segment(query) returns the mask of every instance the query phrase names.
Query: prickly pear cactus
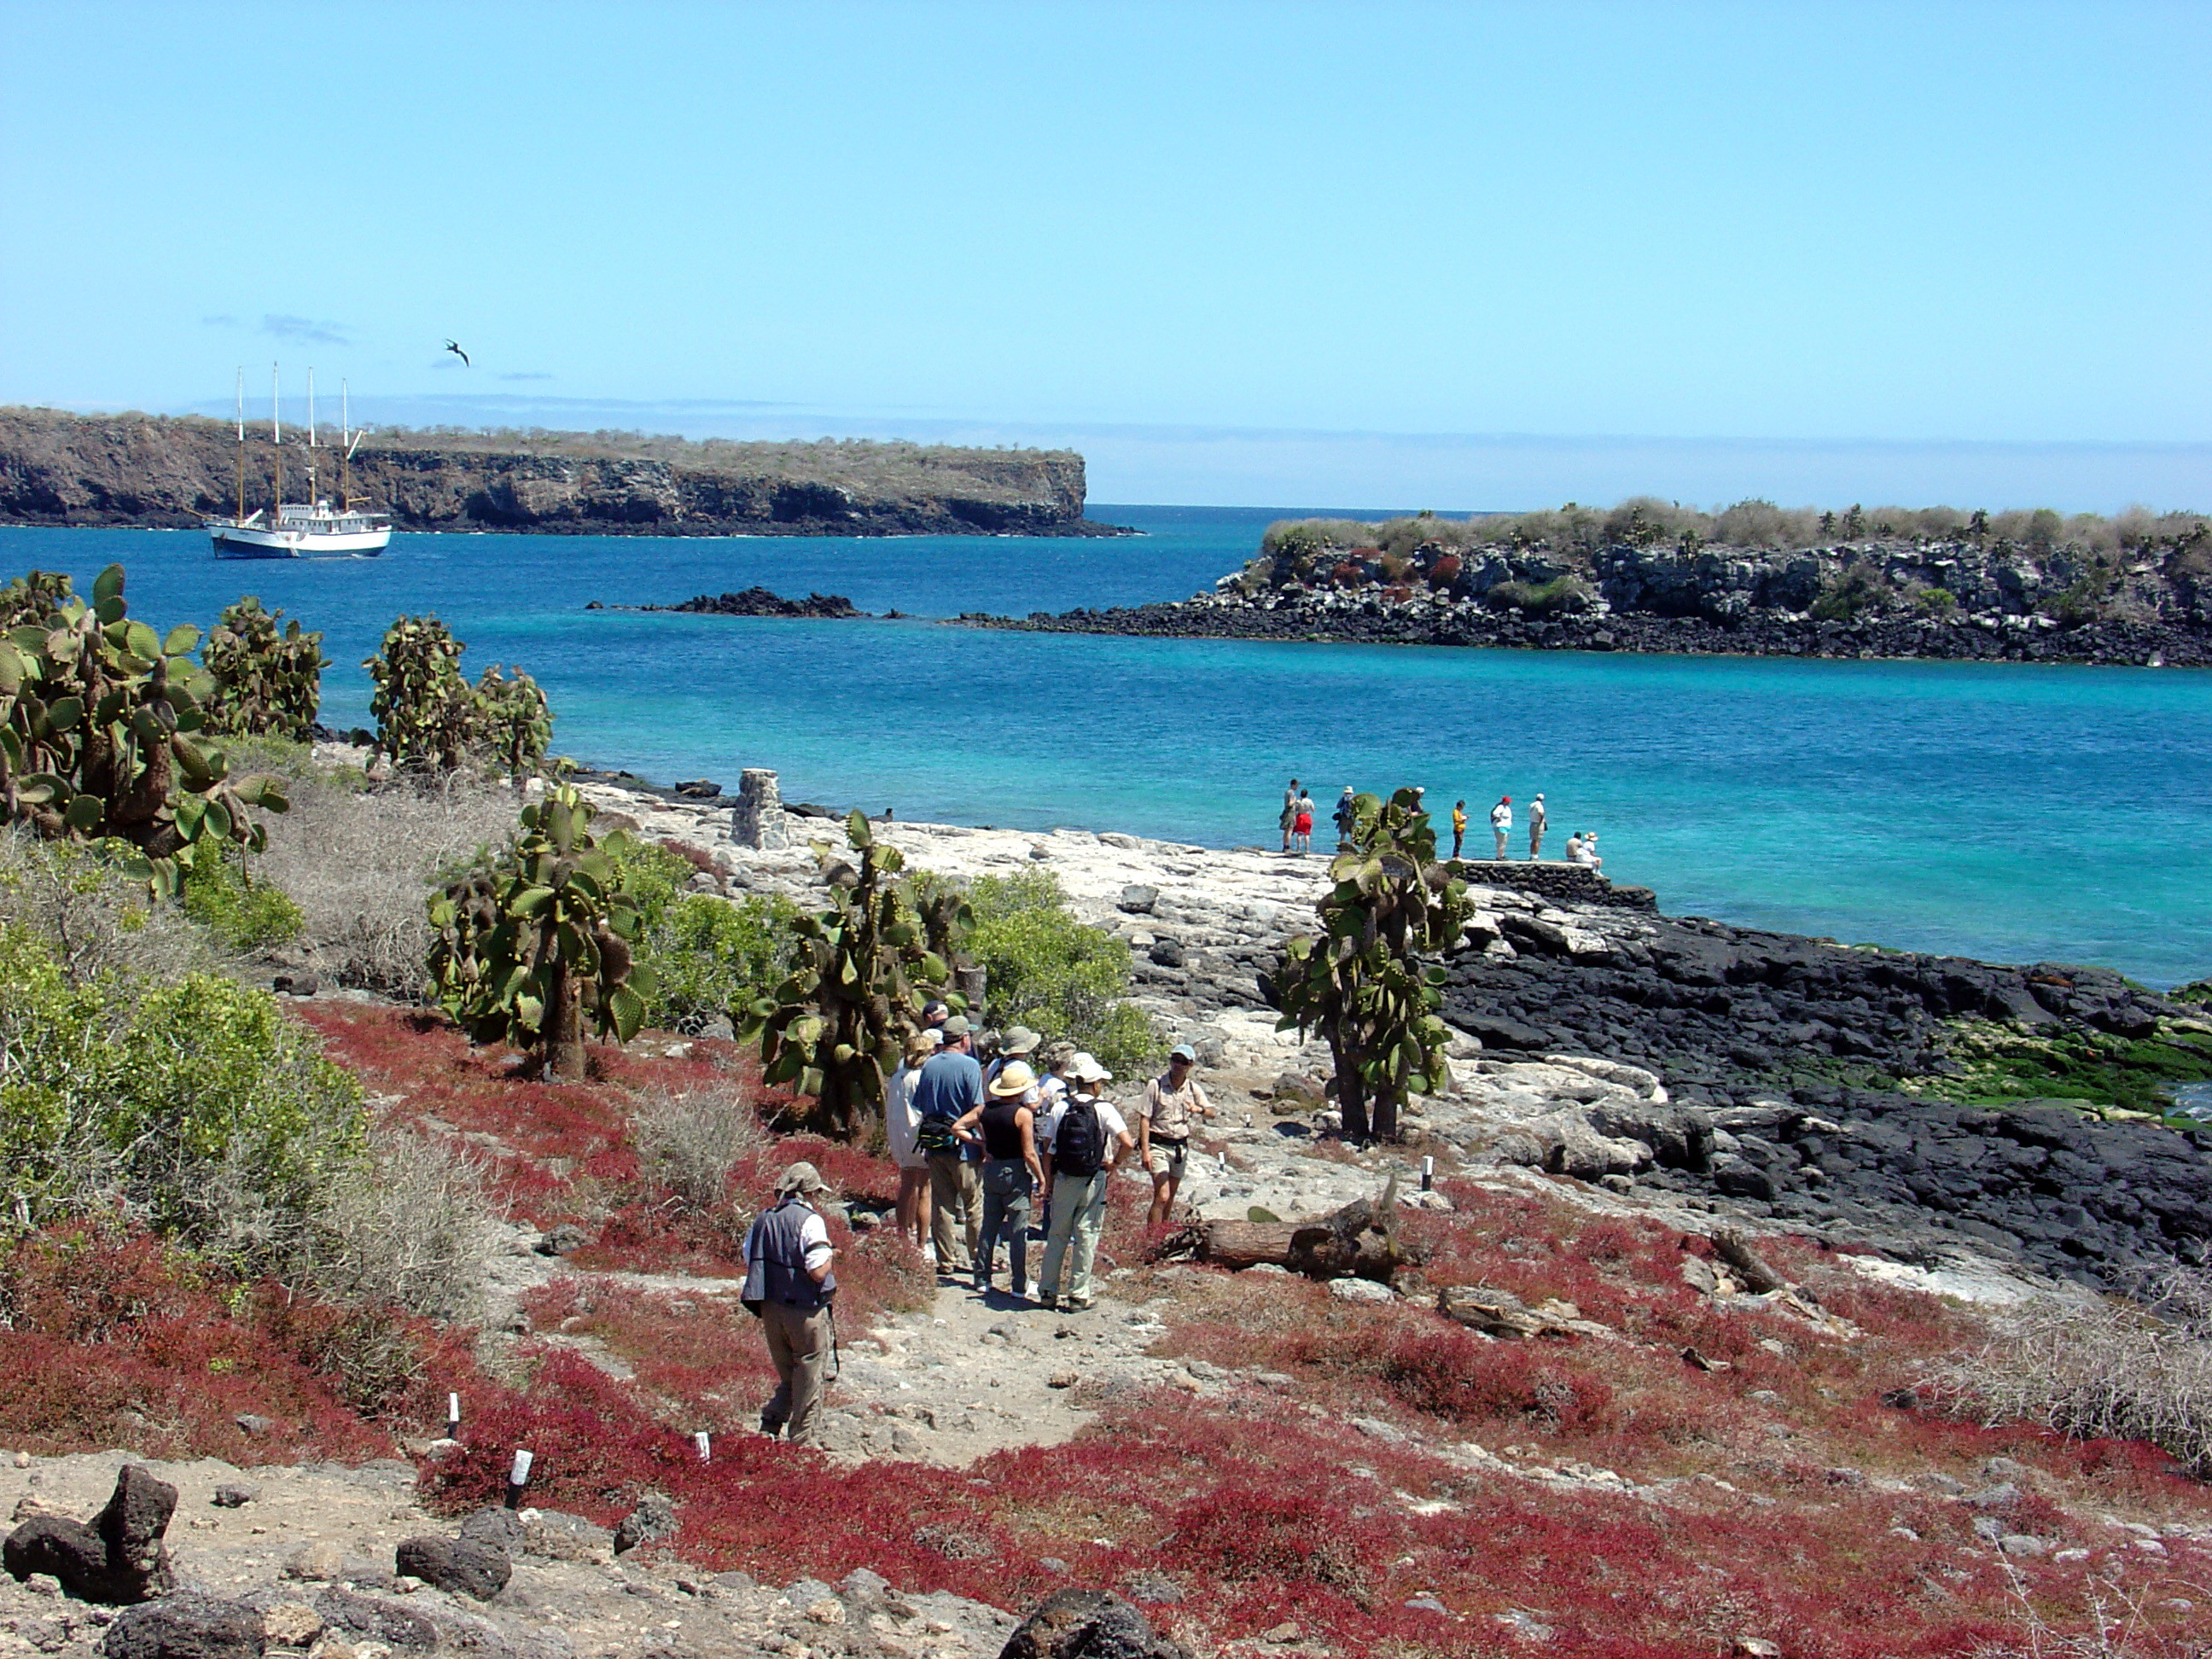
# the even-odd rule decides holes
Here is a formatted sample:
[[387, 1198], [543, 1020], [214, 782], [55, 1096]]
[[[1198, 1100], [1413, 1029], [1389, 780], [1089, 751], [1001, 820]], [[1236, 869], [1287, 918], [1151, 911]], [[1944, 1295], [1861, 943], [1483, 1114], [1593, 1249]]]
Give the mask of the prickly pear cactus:
[[272, 779], [232, 780], [224, 752], [199, 740], [211, 678], [190, 659], [201, 640], [198, 629], [181, 625], [164, 637], [127, 615], [123, 568], [116, 564], [97, 577], [89, 605], [70, 592], [65, 583], [10, 600], [21, 607], [51, 599], [52, 609], [17, 624], [0, 641], [0, 815], [49, 839], [120, 840], [136, 848], [156, 890], [175, 892], [181, 871], [232, 846], [258, 852], [266, 841], [254, 809], [282, 813], [289, 805]]
[[327, 661], [320, 649], [322, 634], [304, 632], [296, 619], [277, 629], [284, 612], [266, 613], [257, 598], [248, 595], [227, 609], [202, 646], [202, 660], [215, 685], [204, 709], [209, 731], [238, 735], [275, 736], [301, 743], [311, 741], [319, 702], [319, 676]]
[[477, 722], [477, 698], [458, 668], [464, 647], [437, 618], [401, 616], [386, 629], [379, 654], [362, 662], [377, 686], [370, 708], [378, 725], [378, 748], [395, 766], [447, 771], [459, 769], [467, 759]]
[[541, 770], [550, 742], [551, 714], [543, 690], [530, 675], [517, 667], [513, 678], [503, 678], [500, 664], [488, 668], [473, 690], [477, 707], [473, 744], [520, 787], [526, 779]]
[[1449, 1081], [1443, 1048], [1449, 1035], [1440, 1017], [1443, 954], [1473, 912], [1464, 885], [1436, 860], [1436, 838], [1416, 790], [1401, 789], [1387, 803], [1369, 793], [1357, 796], [1351, 848], [1331, 860], [1334, 889], [1316, 905], [1323, 931], [1291, 939], [1268, 984], [1270, 999], [1281, 1014], [1278, 1029], [1320, 1032], [1330, 1047], [1344, 1135], [1353, 1140], [1397, 1139], [1399, 1110], [1411, 1093], [1436, 1093]]
[[887, 1077], [898, 1066], [905, 1038], [917, 1028], [926, 997], [941, 994], [951, 975], [947, 957], [931, 949], [927, 929], [934, 925], [951, 949], [966, 935], [966, 907], [954, 895], [926, 920], [902, 871], [904, 859], [896, 848], [875, 840], [866, 817], [856, 809], [846, 821], [848, 848], [860, 855], [857, 867], [822, 842], [811, 843], [830, 893], [830, 908], [800, 920], [794, 930], [799, 965], [774, 996], [752, 1004], [744, 1035], [760, 1041], [765, 1083], [791, 1085], [816, 1101], [811, 1127], [851, 1139], [858, 1133], [862, 1110], [882, 1108]]
[[586, 830], [592, 810], [572, 786], [563, 784], [521, 812], [515, 838], [501, 854], [480, 854], [477, 865], [430, 899], [430, 921], [438, 932], [427, 962], [434, 997], [475, 1042], [501, 1041], [540, 1054], [550, 1070], [568, 1077], [584, 1075], [584, 1023], [588, 1017], [599, 1035], [624, 1042], [636, 1034], [654, 984], [651, 970], [633, 960], [640, 914], [609, 854], [628, 840], [619, 830], [599, 844]]

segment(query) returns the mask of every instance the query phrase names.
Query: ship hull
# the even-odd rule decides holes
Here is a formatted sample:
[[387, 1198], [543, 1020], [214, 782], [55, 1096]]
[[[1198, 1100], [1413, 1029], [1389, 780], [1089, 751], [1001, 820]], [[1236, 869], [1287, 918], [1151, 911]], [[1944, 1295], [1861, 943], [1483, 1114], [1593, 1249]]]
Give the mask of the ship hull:
[[353, 531], [317, 531], [289, 527], [276, 530], [223, 524], [210, 526], [215, 557], [235, 559], [294, 559], [377, 557], [389, 544], [391, 531], [380, 528]]

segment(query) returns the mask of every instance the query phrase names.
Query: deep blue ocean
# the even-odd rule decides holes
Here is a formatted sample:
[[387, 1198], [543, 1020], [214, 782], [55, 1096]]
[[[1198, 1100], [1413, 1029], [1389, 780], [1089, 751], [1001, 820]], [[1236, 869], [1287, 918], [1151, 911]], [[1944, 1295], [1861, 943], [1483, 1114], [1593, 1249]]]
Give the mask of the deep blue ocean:
[[[1645, 657], [1510, 651], [1115, 639], [977, 632], [931, 620], [975, 611], [1012, 614], [1186, 598], [1253, 554], [1262, 526], [1284, 511], [1093, 506], [1092, 514], [1148, 533], [1111, 540], [938, 538], [842, 539], [400, 535], [379, 561], [218, 564], [199, 532], [0, 530], [0, 580], [33, 566], [70, 571], [83, 588], [104, 563], [124, 562], [133, 614], [161, 626], [207, 622], [245, 592], [325, 633], [325, 720], [365, 725], [370, 684], [359, 665], [397, 614], [434, 612], [467, 643], [466, 667], [520, 663], [544, 684], [557, 714], [556, 751], [665, 781], [775, 768], [787, 798], [952, 823], [1109, 828], [1220, 847], [1272, 842], [1283, 784], [1297, 775], [1326, 808], [1346, 782], [1376, 790], [1419, 782], [1440, 811], [1462, 796], [1478, 828], [1499, 793], [1547, 794], [1555, 856], [1571, 829], [1600, 830], [1609, 875], [1655, 887], [1668, 912], [1990, 959], [2097, 962], [2161, 987], [2212, 974], [2212, 678], [2193, 671]], [[789, 596], [818, 590], [918, 620], [831, 623], [586, 611], [586, 604], [670, 603], [759, 583]]]

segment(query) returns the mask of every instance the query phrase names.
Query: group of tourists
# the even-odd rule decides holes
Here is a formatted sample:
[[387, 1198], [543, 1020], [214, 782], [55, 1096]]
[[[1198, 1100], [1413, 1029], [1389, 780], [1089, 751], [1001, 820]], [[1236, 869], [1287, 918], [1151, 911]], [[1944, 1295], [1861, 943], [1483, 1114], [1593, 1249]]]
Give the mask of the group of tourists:
[[[940, 1279], [967, 1279], [979, 1294], [992, 1291], [1000, 1246], [1006, 1250], [1011, 1294], [1055, 1311], [1077, 1311], [1093, 1305], [1092, 1274], [1113, 1173], [1133, 1152], [1152, 1181], [1147, 1224], [1165, 1223], [1182, 1185], [1193, 1137], [1213, 1109], [1197, 1078], [1195, 1050], [1180, 1044], [1132, 1103], [1134, 1127], [1103, 1092], [1114, 1075], [1091, 1055], [1065, 1043], [1045, 1048], [1037, 1034], [1017, 1024], [1002, 1034], [975, 1032], [967, 1018], [933, 1001], [885, 1091], [890, 1152], [901, 1175], [895, 1225], [934, 1261]], [[761, 1415], [763, 1432], [809, 1443], [824, 1382], [835, 1374], [833, 1249], [815, 1200], [828, 1189], [812, 1164], [797, 1163], [782, 1173], [775, 1205], [755, 1220], [745, 1242], [744, 1304], [759, 1316], [780, 1385]], [[1042, 1257], [1034, 1285], [1029, 1273], [1030, 1244], [1042, 1239]]]
[[[1310, 795], [1294, 777], [1285, 790], [1281, 811], [1282, 850], [1288, 854], [1309, 853], [1316, 807]], [[1492, 860], [1501, 862], [1510, 858], [1508, 844], [1516, 827], [1513, 797], [1504, 793], [1488, 814], [1494, 842]], [[1548, 828], [1548, 811], [1543, 793], [1537, 792], [1526, 807], [1526, 823], [1529, 861], [1541, 860], [1543, 841]], [[1340, 852], [1350, 848], [1355, 813], [1356, 789], [1346, 784], [1333, 813]], [[1564, 853], [1568, 862], [1595, 869], [1601, 866], [1595, 832], [1582, 831], [1570, 836]], [[1455, 800], [1451, 815], [1451, 859], [1462, 859], [1469, 822], [1466, 799]]]

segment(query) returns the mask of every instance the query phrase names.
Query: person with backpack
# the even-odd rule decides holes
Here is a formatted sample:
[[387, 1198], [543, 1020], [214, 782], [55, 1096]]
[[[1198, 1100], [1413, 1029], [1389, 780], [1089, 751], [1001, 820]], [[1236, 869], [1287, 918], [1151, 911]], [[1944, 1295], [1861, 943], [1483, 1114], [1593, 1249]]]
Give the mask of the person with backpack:
[[780, 1382], [761, 1413], [760, 1430], [773, 1438], [781, 1431], [793, 1444], [813, 1444], [814, 1419], [826, 1376], [835, 1374], [835, 1338], [832, 1308], [836, 1286], [827, 1226], [814, 1201], [830, 1189], [811, 1162], [790, 1164], [777, 1182], [777, 1203], [757, 1217], [747, 1234], [744, 1251], [746, 1270], [740, 1298], [763, 1322], [765, 1340]]
[[974, 1286], [978, 1294], [988, 1294], [1000, 1239], [1006, 1240], [1015, 1297], [1025, 1299], [1029, 1291], [1027, 1268], [1028, 1226], [1034, 1194], [1044, 1181], [1034, 1138], [1035, 1109], [1040, 1093], [1033, 1070], [1024, 1060], [1007, 1061], [987, 1085], [987, 1102], [957, 1121], [953, 1133], [965, 1142], [981, 1149], [981, 1219], [975, 1260]]
[[1112, 1170], [1121, 1155], [1134, 1149], [1135, 1140], [1117, 1109], [1100, 1096], [1099, 1086], [1113, 1076], [1091, 1054], [1079, 1052], [1069, 1063], [1070, 1089], [1054, 1109], [1045, 1134], [1052, 1147], [1053, 1197], [1050, 1224], [1038, 1286], [1038, 1302], [1048, 1310], [1077, 1311], [1092, 1305], [1091, 1277]]

